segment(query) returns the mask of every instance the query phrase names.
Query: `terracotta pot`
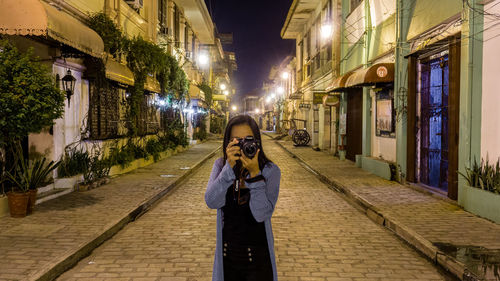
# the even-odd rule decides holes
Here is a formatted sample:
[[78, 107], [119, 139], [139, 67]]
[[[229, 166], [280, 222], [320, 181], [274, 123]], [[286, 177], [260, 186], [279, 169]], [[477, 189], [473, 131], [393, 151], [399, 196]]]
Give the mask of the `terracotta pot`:
[[29, 192], [21, 193], [12, 192], [8, 192], [8, 201], [11, 217], [15, 217], [19, 218], [24, 217], [26, 216], [28, 204], [29, 196]]
[[37, 196], [37, 189], [34, 189], [29, 191], [29, 198], [28, 203], [27, 214], [32, 214], [34, 210], [36, 202]]
[[91, 189], [91, 184], [88, 184], [78, 183], [78, 191], [87, 191]]

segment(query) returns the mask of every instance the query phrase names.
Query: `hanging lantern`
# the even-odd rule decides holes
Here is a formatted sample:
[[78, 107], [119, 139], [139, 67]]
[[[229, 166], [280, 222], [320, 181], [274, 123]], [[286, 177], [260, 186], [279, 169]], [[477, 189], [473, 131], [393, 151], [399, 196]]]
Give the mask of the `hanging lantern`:
[[68, 101], [68, 108], [70, 105], [70, 99], [74, 92], [74, 90], [76, 82], [76, 78], [71, 74], [71, 69], [70, 71], [68, 68], [67, 73], [62, 79], [63, 89], [66, 93], [66, 94]]

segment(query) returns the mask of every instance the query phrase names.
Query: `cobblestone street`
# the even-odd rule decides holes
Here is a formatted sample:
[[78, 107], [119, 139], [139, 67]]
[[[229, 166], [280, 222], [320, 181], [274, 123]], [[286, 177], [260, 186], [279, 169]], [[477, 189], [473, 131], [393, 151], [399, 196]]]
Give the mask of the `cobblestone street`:
[[[277, 257], [278, 274], [281, 280], [453, 280], [387, 230], [373, 222], [320, 181], [272, 141], [265, 141], [264, 147], [267, 155], [281, 168], [282, 174], [280, 194], [274, 215], [272, 219]], [[210, 172], [217, 155], [208, 161], [150, 211], [129, 225], [83, 260], [75, 267], [61, 276], [58, 280], [210, 280], [215, 245], [216, 211], [208, 209], [204, 201], [204, 193]]]

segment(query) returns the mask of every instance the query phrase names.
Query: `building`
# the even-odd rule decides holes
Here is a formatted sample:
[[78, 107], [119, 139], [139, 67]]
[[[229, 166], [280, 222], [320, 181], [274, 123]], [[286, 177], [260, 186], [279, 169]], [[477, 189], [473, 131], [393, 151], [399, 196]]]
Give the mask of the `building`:
[[[168, 124], [177, 114], [181, 115], [189, 137], [193, 136], [200, 116], [210, 114], [210, 108], [221, 115], [226, 116], [227, 104], [208, 104], [203, 93], [198, 86], [204, 82], [213, 87], [222, 80], [229, 86], [223, 100], [228, 99], [234, 94], [231, 85], [232, 72], [236, 67], [235, 55], [224, 51], [208, 10], [203, 0], [164, 0], [126, 1], [122, 0], [88, 1], [67, 0], [60, 1], [27, 0], [23, 1], [0, 1], [0, 35], [6, 36], [22, 52], [33, 46], [35, 55], [51, 68], [58, 84], [67, 73], [75, 78], [74, 92], [66, 100], [64, 116], [55, 121], [55, 125], [39, 134], [31, 134], [23, 145], [33, 153], [41, 153], [51, 160], [59, 160], [67, 147], [78, 145], [86, 149], [96, 145], [104, 150], [114, 144], [124, 145], [129, 139], [130, 121], [127, 120], [125, 104], [136, 81], [133, 72], [129, 69], [125, 55], [106, 53], [103, 39], [89, 27], [89, 17], [99, 12], [105, 14], [122, 32], [129, 39], [137, 37], [162, 47], [167, 53], [174, 57], [190, 82], [187, 94], [176, 101], [162, 99], [171, 89], [162, 89], [157, 76], [148, 75], [144, 85], [144, 93], [140, 102], [141, 112], [137, 119], [137, 131], [143, 142], [155, 136], [161, 128], [165, 129]], [[102, 62], [105, 72], [106, 90], [100, 86], [97, 77]], [[206, 118], [206, 129], [209, 130], [210, 118]]]
[[[500, 154], [497, 143], [500, 137], [496, 109], [499, 103], [494, 76], [499, 72], [495, 51], [500, 43], [493, 18], [500, 15], [499, 1], [440, 1], [344, 0], [308, 1], [294, 0], [281, 34], [284, 39], [293, 39], [297, 42], [295, 90], [287, 96], [288, 109], [293, 117], [302, 116], [307, 120], [307, 129], [313, 136], [313, 145], [319, 145], [320, 131], [323, 136], [338, 133], [338, 156], [355, 162], [360, 167], [388, 179], [409, 182], [457, 200], [463, 205], [468, 195], [464, 190], [465, 180], [456, 173], [474, 165], [474, 160], [487, 159], [496, 162]], [[327, 129], [320, 117], [327, 111], [327, 104], [332, 104], [329, 120], [338, 124], [335, 131]], [[333, 40], [317, 39], [322, 29], [331, 31]], [[312, 108], [295, 112], [294, 100], [300, 101], [299, 107], [309, 103]], [[322, 105], [319, 96], [324, 100]]]
[[326, 90], [338, 74], [338, 60], [335, 55], [337, 54], [335, 47], [341, 43], [337, 39], [339, 30], [332, 24], [338, 20], [338, 1], [324, 1], [320, 0], [312, 1], [305, 1], [295, 0], [292, 4], [281, 32], [282, 38], [296, 40], [296, 53], [293, 65], [285, 64], [283, 72], [290, 70], [289, 82], [287, 86], [288, 93], [286, 105], [287, 109], [287, 117], [296, 120], [298, 126], [306, 129], [312, 138], [311, 145], [336, 153], [336, 130], [334, 126], [338, 119], [338, 104], [331, 97], [329, 104], [323, 103], [323, 97], [328, 95]]

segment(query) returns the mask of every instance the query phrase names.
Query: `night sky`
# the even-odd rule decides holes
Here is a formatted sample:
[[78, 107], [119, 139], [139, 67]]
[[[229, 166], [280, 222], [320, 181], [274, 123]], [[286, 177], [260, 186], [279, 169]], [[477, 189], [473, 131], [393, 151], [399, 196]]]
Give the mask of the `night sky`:
[[236, 52], [238, 70], [235, 74], [236, 99], [238, 99], [254, 89], [261, 87], [270, 70], [271, 66], [278, 64], [288, 55], [294, 54], [294, 40], [281, 40], [280, 33], [288, 12], [288, 11], [293, 0], [254, 0], [250, 1], [238, 0], [205, 0], [209, 11], [211, 11], [212, 17], [216, 24], [219, 33], [233, 33], [233, 46], [225, 46], [225, 50]]

